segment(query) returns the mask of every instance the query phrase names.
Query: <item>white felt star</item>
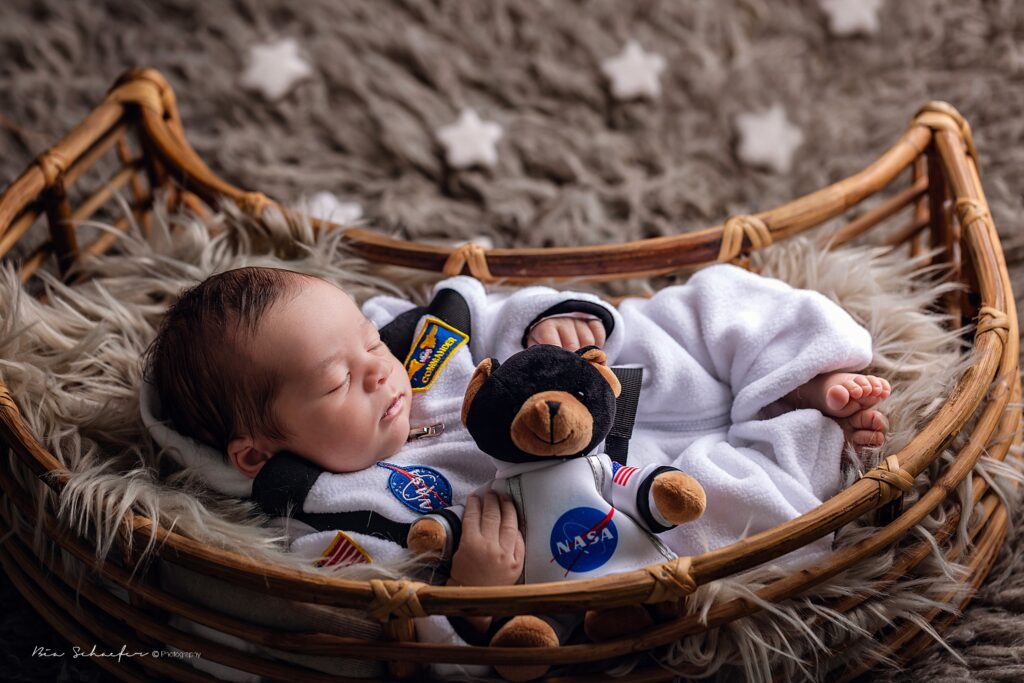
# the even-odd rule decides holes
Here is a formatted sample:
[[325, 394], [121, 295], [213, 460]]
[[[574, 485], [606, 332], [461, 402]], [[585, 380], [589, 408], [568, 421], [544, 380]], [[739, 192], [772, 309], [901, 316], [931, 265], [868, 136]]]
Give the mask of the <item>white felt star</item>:
[[878, 11], [884, 0], [819, 0], [820, 7], [828, 15], [830, 32], [836, 36], [848, 36], [860, 33], [870, 35], [876, 34], [879, 29]]
[[660, 96], [660, 87], [659, 76], [665, 67], [664, 57], [654, 53], [646, 53], [636, 40], [631, 40], [619, 55], [602, 61], [601, 70], [611, 80], [611, 91], [614, 97], [620, 100], [626, 100], [638, 97], [647, 96], [654, 98]]
[[311, 75], [313, 71], [309, 64], [303, 60], [298, 51], [298, 45], [295, 40], [289, 38], [270, 44], [251, 46], [247, 66], [242, 75], [240, 81], [243, 87], [250, 90], [259, 90], [269, 100], [276, 100], [288, 93], [297, 82]]
[[312, 217], [345, 225], [355, 222], [363, 216], [360, 203], [340, 201], [334, 194], [324, 191], [316, 194], [306, 203], [305, 213]]
[[779, 173], [789, 172], [794, 151], [803, 143], [803, 134], [799, 128], [791, 124], [787, 119], [785, 110], [781, 105], [777, 104], [767, 110], [754, 113], [737, 114], [735, 121], [740, 137], [737, 154], [741, 161], [751, 166], [767, 167]]
[[498, 123], [482, 121], [474, 110], [468, 108], [463, 110], [457, 122], [440, 128], [436, 132], [436, 137], [445, 148], [447, 161], [453, 168], [465, 168], [478, 164], [493, 167], [497, 162], [496, 144], [503, 134], [502, 128]]

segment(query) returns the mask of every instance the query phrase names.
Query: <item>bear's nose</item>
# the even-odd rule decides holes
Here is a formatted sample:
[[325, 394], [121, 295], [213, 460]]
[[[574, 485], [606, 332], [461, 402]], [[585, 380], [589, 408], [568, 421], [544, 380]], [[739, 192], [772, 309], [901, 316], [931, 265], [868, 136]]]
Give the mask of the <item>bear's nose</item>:
[[544, 402], [547, 404], [549, 413], [549, 439], [551, 443], [555, 443], [555, 430], [557, 414], [561, 404], [559, 401], [547, 400]]

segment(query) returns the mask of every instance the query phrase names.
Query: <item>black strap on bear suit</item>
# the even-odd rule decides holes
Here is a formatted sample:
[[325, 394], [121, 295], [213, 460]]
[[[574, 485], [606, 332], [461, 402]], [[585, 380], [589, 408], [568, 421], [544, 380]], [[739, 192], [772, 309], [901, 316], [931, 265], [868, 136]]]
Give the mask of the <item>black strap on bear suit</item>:
[[613, 425], [605, 441], [605, 451], [613, 460], [621, 465], [626, 465], [628, 457], [628, 444], [635, 423], [635, 419], [642, 382], [643, 372], [642, 367], [610, 367], [612, 371], [619, 380], [622, 390], [616, 401], [616, 409]]

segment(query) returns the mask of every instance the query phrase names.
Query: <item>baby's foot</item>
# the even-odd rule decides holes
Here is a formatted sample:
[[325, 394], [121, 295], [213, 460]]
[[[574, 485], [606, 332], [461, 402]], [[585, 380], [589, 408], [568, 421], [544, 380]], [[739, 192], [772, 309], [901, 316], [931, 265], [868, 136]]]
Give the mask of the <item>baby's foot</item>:
[[855, 450], [860, 454], [865, 448], [878, 447], [884, 444], [888, 427], [888, 422], [884, 414], [874, 409], [863, 409], [849, 416], [837, 420], [844, 432], [847, 442], [853, 445]]
[[814, 408], [831, 417], [842, 418], [849, 417], [874, 405], [890, 395], [891, 389], [890, 384], [884, 379], [878, 377], [845, 372], [834, 372], [819, 375], [795, 391], [796, 402], [799, 407]]

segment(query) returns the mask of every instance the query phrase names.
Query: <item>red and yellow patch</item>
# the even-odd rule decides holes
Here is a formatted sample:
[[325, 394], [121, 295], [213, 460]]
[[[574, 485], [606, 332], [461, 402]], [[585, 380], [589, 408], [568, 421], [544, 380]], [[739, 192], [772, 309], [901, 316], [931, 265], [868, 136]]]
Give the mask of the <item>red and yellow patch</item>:
[[356, 542], [342, 531], [338, 531], [319, 559], [315, 563], [315, 567], [341, 566], [372, 562], [370, 555]]

